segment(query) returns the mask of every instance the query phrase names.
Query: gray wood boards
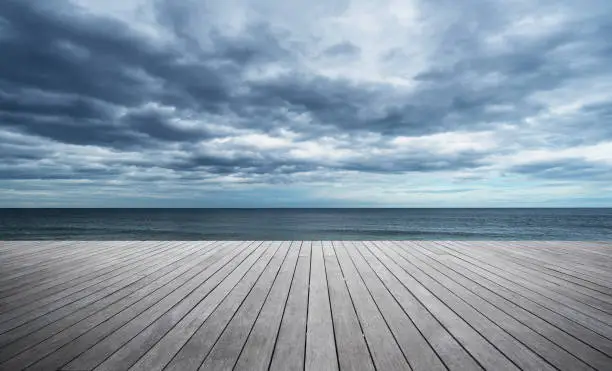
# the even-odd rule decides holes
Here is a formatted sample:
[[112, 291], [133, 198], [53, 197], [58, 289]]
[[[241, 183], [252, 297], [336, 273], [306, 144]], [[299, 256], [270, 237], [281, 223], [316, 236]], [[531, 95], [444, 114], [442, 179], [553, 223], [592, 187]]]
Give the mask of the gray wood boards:
[[612, 370], [612, 244], [603, 242], [530, 241], [214, 241], [190, 242], [168, 241], [56, 241], [0, 242], [0, 370], [194, 370], [503, 370]]

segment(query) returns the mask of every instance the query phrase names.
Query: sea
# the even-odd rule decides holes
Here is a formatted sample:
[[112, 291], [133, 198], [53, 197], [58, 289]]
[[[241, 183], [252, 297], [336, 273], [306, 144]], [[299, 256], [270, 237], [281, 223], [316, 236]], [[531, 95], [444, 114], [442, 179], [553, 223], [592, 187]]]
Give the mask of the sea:
[[80, 209], [0, 209], [0, 240], [399, 240], [403, 239], [418, 240], [567, 240], [612, 241], [612, 208], [480, 208], [460, 209], [456, 208], [362, 209], [288, 209], [105, 209]]

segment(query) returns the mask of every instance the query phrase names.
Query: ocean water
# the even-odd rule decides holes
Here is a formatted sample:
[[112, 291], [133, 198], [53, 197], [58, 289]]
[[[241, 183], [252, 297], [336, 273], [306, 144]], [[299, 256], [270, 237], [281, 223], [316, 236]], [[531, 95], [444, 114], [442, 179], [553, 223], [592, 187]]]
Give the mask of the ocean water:
[[64, 239], [73, 240], [315, 240], [349, 239], [354, 240], [389, 240], [398, 239], [433, 240], [612, 240], [612, 208], [560, 209], [506, 209], [0, 209], [0, 240]]

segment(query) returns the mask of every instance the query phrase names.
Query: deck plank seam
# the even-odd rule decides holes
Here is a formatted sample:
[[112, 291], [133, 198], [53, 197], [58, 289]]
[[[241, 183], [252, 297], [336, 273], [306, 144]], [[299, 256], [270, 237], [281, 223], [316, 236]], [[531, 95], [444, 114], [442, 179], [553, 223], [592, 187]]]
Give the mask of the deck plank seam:
[[300, 243], [298, 255], [291, 279], [288, 292], [284, 302], [283, 309], [280, 320], [279, 325], [272, 348], [272, 352], [266, 369], [270, 370], [274, 357], [278, 340], [280, 333], [283, 320], [289, 299], [291, 291], [293, 285], [298, 264], [300, 255], [302, 249], [303, 241], [300, 241]]
[[[488, 338], [475, 328], [473, 326], [469, 321], [463, 320], [471, 329], [477, 333], [488, 343], [494, 348], [518, 369], [521, 369], [518, 364], [501, 350], [497, 345], [492, 342]], [[424, 284], [419, 280], [417, 279], [409, 272], [402, 266], [398, 264], [399, 267], [416, 281], [420, 283], [426, 290], [440, 302], [444, 305], [458, 317], [463, 319], [461, 315], [437, 295], [432, 291]], [[380, 249], [382, 253], [386, 255], [389, 259], [393, 261], [394, 259], [390, 257], [386, 252]], [[486, 367], [483, 368], [486, 369]]]
[[[215, 346], [221, 338], [232, 321], [232, 320], [240, 310], [245, 302], [249, 297], [251, 293], [260, 281], [259, 281], [264, 273], [265, 273], [278, 252], [282, 246], [282, 243], [279, 244], [264, 268], [259, 275], [251, 287], [248, 292], [241, 301], [241, 303], [234, 312], [231, 317], [222, 330], [206, 356], [202, 361], [197, 370], [201, 370], [203, 365], [206, 361], [215, 348]], [[269, 294], [269, 290], [271, 290], [273, 283], [285, 260], [289, 252], [288, 248], [283, 258], [279, 264], [278, 269], [270, 286], [266, 294], [265, 299]], [[260, 309], [257, 316], [258, 316], [261, 310], [261, 306]], [[254, 323], [251, 326], [251, 331]], [[235, 365], [235, 363], [233, 364], [232, 369]]]
[[[482, 284], [482, 283], [470, 278], [464, 274], [458, 271], [450, 265], [439, 262], [440, 264], [445, 266], [450, 270], [451, 270], [482, 287], [489, 291], [514, 304], [520, 308], [530, 313], [534, 316], [572, 337], [604, 355], [611, 357], [609, 355], [580, 338], [551, 322], [547, 319], [535, 313], [530, 309], [522, 305], [516, 303]], [[553, 312], [559, 316], [569, 321], [571, 321], [586, 331], [592, 332], [593, 331], [563, 315], [555, 312], [551, 309], [517, 293], [485, 277], [481, 276], [482, 280], [488, 281], [492, 285], [497, 286], [505, 290], [511, 291], [514, 294], [520, 296], [534, 304], [546, 310]], [[473, 274], [477, 274], [471, 271]], [[594, 334], [598, 333], [593, 332]]]
[[[256, 242], [238, 245], [235, 249], [230, 250], [235, 251], [239, 250], [238, 253], [212, 273], [203, 281], [177, 301], [161, 314], [153, 321], [124, 342], [122, 346], [127, 344], [144, 332], [149, 328], [155, 324], [157, 319], [161, 318], [167, 313], [174, 309], [178, 305], [186, 298], [201, 287], [217, 273], [236, 259], [245, 251]], [[186, 316], [203, 300], [219, 285], [223, 282], [223, 280], [237, 268], [239, 264], [232, 268], [218, 283], [187, 312], [177, 321], [175, 325], [170, 328], [156, 341], [134, 361], [130, 367], [137, 363], [151, 349], [162, 340], [165, 335], [167, 334]], [[147, 308], [142, 310], [138, 315], [142, 314], [170, 295], [178, 290], [186, 284], [192, 279], [203, 273], [213, 265], [224, 259], [221, 256], [219, 259], [204, 267], [195, 275]], [[123, 347], [119, 347], [107, 356], [95, 366], [98, 367], [109, 359]], [[264, 242], [262, 242], [241, 260], [243, 261], [257, 250], [256, 249]], [[112, 334], [110, 333], [88, 349], [92, 348]], [[77, 358], [75, 356], [71, 361], [67, 362], [63, 367]], [[123, 324], [123, 327], [129, 324], [131, 320]]]
[[[34, 364], [39, 362], [52, 355], [61, 349], [69, 345], [74, 341], [84, 336], [94, 329], [118, 316], [126, 310], [139, 303], [140, 299], [130, 304], [125, 307], [96, 325], [79, 334], [78, 336], [70, 340], [56, 349], [31, 363]], [[112, 305], [112, 303], [82, 319], [76, 323], [50, 336], [36, 344], [34, 346], [38, 345], [59, 334], [81, 323], [108, 308]], [[175, 281], [179, 277], [176, 277], [162, 285], [149, 294], [153, 293], [162, 289]], [[108, 336], [110, 336], [114, 331], [101, 338], [100, 341], [101, 341]], [[161, 300], [175, 291], [173, 290], [159, 300]], [[26, 349], [19, 353], [20, 354], [32, 348], [33, 346], [27, 349]], [[99, 341], [87, 348], [88, 349], [96, 345]], [[143, 311], [148, 309], [150, 307], [146, 307]], [[18, 357], [17, 353], [13, 358]], [[156, 302], [151, 305], [155, 305]], [[11, 361], [9, 360], [5, 362]]]
[[[604, 322], [600, 319], [592, 315], [572, 306], [568, 305], [567, 303], [559, 302], [558, 300], [534, 290], [534, 289], [528, 287], [521, 283], [514, 280], [509, 280], [509, 279], [494, 272], [490, 269], [483, 266], [478, 267], [485, 270], [494, 275], [510, 281], [519, 286], [535, 294], [535, 295], [539, 295], [566, 307], [579, 312], [584, 315], [589, 317], [593, 320], [600, 322], [604, 325], [610, 326]], [[469, 264], [477, 265], [464, 258], [453, 254], [455, 256], [459, 259]], [[538, 285], [542, 290], [547, 291], [546, 288], [543, 288]], [[482, 262], [486, 265], [490, 265], [488, 263]], [[479, 259], [472, 258], [475, 260], [480, 261]], [[471, 258], [471, 256], [467, 256]]]
[[[140, 281], [144, 280], [170, 266], [176, 264], [182, 260], [187, 259], [193, 255], [198, 253], [200, 251], [194, 251], [194, 252], [177, 260], [161, 266], [153, 271], [144, 276], [141, 277], [125, 286], [120, 287], [115, 291], [107, 294], [92, 302], [76, 308], [71, 312], [69, 312], [53, 321], [47, 323], [43, 326], [49, 326], [75, 313], [109, 297], [117, 292], [125, 289], [133, 285], [137, 285]], [[7, 330], [0, 334], [0, 337], [7, 332], [26, 325], [29, 323], [34, 321], [55, 311], [58, 311], [72, 303], [68, 303], [63, 306], [57, 308], [29, 320], [9, 330]], [[75, 301], [86, 299], [89, 296], [95, 295], [95, 293], [108, 288], [107, 285], [100, 290], [90, 294]], [[167, 275], [173, 273], [170, 271], [155, 279], [156, 280], [161, 279]], [[40, 327], [22, 336], [24, 337], [42, 328]], [[127, 293], [126, 295], [128, 295], [141, 288], [135, 288], [134, 290]], [[138, 275], [140, 273], [135, 273], [134, 275]], [[129, 276], [128, 278], [133, 276]]]
[[[428, 266], [433, 270], [446, 277], [462, 287], [472, 294], [480, 298], [482, 301], [495, 308], [506, 315], [550, 342], [550, 343], [555, 345], [560, 349], [573, 357], [582, 363], [590, 367], [584, 360], [552, 339], [541, 333], [541, 332], [525, 323], [494, 303], [484, 297], [446, 274], [423, 259], [417, 257], [411, 253], [409, 254], [418, 259], [424, 264]], [[520, 340], [506, 330], [507, 333], [522, 343], [527, 347], [532, 350], [543, 358], [546, 358], [537, 352], [529, 345]], [[478, 309], [471, 304], [467, 299], [462, 299], [476, 310]], [[431, 275], [426, 273], [429, 276], [440, 284], [443, 284]], [[496, 322], [488, 316], [481, 312], [486, 317], [493, 322]], [[552, 364], [549, 360], [548, 362]]]
[[[352, 294], [348, 287], [343, 269], [339, 262], [338, 263], [339, 268], [342, 275], [343, 282], [351, 302], [353, 310], [357, 319], [359, 326], [360, 331], [365, 343], [370, 359], [373, 360], [372, 351], [369, 342], [367, 341], [361, 320], [357, 314], [357, 312]], [[336, 247], [333, 242], [330, 242], [334, 253], [335, 258], [338, 260], [337, 254], [335, 250]], [[376, 365], [372, 360], [372, 365], [376, 371], [377, 369]], [[338, 346], [336, 342], [336, 350], [338, 353]], [[330, 300], [330, 306], [331, 304], [331, 298]]]
[[[355, 269], [363, 285], [366, 289], [369, 295], [376, 307], [380, 315], [392, 336], [394, 341], [398, 348], [401, 352], [406, 362], [411, 370], [414, 370], [414, 366], [410, 362], [407, 356], [401, 346], [396, 336], [388, 322], [387, 318], [386, 318], [381, 310], [379, 305], [376, 301], [369, 287], [366, 283], [363, 277], [361, 271], [357, 267], [351, 255], [347, 251], [347, 255], [351, 263]], [[343, 243], [343, 248], [345, 248]], [[352, 241], [349, 242], [352, 244]]]

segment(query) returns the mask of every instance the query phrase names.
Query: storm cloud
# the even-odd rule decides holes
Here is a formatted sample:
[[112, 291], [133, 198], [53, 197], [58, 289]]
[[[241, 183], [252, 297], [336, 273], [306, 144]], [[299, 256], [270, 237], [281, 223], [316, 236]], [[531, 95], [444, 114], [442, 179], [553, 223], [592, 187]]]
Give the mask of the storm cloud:
[[193, 200], [193, 206], [225, 205], [229, 206], [414, 205], [501, 206], [536, 200], [547, 192], [552, 206], [563, 200], [597, 198], [599, 207], [602, 193], [608, 193], [612, 163], [612, 4], [607, 1], [498, 1], [488, 0], [444, 1], [350, 0], [278, 2], [274, 1], [142, 0], [5, 0], [0, 3], [0, 186], [0, 206], [63, 205], [171, 205], [173, 200]]

